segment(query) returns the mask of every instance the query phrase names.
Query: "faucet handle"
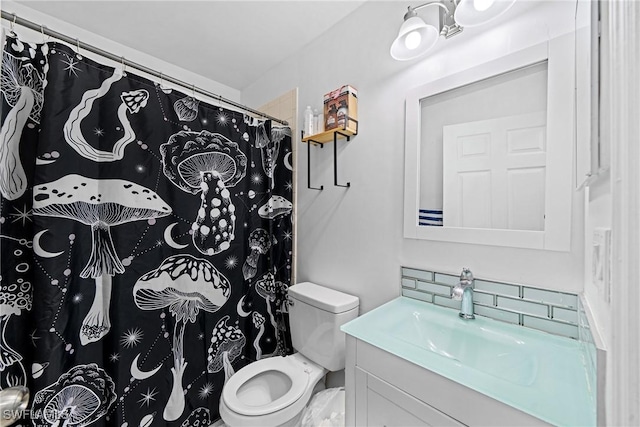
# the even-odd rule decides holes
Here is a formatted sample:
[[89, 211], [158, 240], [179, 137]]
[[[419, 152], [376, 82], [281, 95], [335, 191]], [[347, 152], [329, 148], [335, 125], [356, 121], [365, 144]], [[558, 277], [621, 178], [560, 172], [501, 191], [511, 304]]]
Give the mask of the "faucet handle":
[[456, 301], [461, 301], [463, 297], [464, 292], [464, 288], [460, 286], [455, 286], [455, 287], [451, 289], [451, 298]]
[[460, 281], [466, 281], [470, 282], [474, 281], [474, 278], [472, 273], [470, 269], [466, 267], [464, 267], [460, 275]]

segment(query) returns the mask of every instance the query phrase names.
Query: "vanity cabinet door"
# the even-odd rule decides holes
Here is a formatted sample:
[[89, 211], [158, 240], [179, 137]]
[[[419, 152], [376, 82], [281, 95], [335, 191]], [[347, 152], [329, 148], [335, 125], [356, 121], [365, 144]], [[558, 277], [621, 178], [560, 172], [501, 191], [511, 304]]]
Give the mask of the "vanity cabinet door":
[[360, 395], [357, 413], [357, 425], [361, 426], [390, 427], [457, 426], [465, 426], [454, 419], [386, 382], [367, 372], [356, 368], [357, 395]]

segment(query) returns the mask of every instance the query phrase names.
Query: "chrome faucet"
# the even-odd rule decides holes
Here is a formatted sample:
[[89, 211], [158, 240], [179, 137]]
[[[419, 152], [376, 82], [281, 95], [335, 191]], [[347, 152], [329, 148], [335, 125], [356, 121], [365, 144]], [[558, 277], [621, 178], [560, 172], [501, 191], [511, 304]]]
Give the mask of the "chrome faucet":
[[460, 280], [452, 290], [451, 295], [454, 300], [462, 301], [459, 316], [464, 319], [474, 319], [473, 296], [474, 278], [472, 273], [469, 269], [464, 267], [460, 275]]

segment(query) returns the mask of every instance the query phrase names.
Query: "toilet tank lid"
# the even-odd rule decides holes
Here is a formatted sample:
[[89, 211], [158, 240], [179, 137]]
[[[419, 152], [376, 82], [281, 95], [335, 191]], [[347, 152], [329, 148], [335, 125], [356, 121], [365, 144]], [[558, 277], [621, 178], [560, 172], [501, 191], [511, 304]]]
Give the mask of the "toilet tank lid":
[[302, 282], [289, 287], [288, 291], [290, 297], [328, 312], [335, 313], [340, 313], [354, 309], [359, 306], [359, 298], [348, 294], [309, 282]]

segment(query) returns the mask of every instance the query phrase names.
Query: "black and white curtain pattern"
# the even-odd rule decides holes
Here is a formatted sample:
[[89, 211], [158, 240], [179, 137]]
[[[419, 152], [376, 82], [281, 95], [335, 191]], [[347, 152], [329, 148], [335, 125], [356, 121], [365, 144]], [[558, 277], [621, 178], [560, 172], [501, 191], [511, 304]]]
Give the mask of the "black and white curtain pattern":
[[260, 358], [291, 353], [286, 297], [291, 275], [292, 231], [291, 129], [206, 103], [123, 70], [102, 65], [59, 43], [29, 44], [11, 34], [5, 41], [2, 60], [2, 128], [0, 134], [0, 313], [2, 331], [0, 353], [0, 389], [26, 383], [32, 395], [30, 410], [19, 424], [26, 426], [204, 426], [218, 419], [218, 403], [224, 382], [240, 368]]

